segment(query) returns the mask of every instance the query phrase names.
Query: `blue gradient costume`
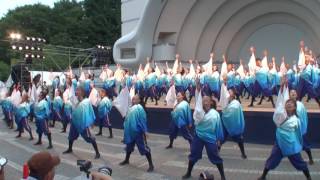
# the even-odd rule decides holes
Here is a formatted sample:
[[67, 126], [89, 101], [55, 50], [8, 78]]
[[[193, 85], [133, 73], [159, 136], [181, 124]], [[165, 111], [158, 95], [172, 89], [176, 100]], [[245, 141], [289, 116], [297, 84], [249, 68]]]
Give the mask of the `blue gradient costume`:
[[135, 146], [136, 144], [141, 155], [145, 155], [148, 153], [150, 153], [150, 149], [147, 145], [147, 144], [146, 140], [144, 136], [147, 131], [147, 119], [146, 114], [143, 108], [140, 104], [136, 104], [138, 105], [133, 105], [129, 110], [123, 124], [124, 128], [124, 142], [126, 145], [126, 152], [129, 153], [133, 152]]
[[56, 96], [58, 97], [55, 97], [52, 103], [52, 107], [53, 113], [52, 111], [53, 115], [53, 119], [58, 121], [62, 121], [62, 115], [63, 101], [61, 97], [60, 96]]
[[69, 140], [72, 141], [76, 140], [78, 138], [79, 134], [83, 137], [86, 142], [91, 143], [95, 140], [91, 136], [91, 134], [89, 130], [89, 127], [94, 123], [95, 117], [94, 111], [90, 102], [89, 99], [86, 98], [81, 101], [73, 111], [72, 114], [72, 118], [70, 130], [69, 135]]
[[223, 109], [222, 114], [222, 122], [224, 130], [224, 140], [221, 142], [225, 142], [225, 139], [229, 136], [236, 142], [243, 142], [243, 134], [245, 126], [245, 124], [243, 112], [241, 104], [236, 100], [232, 100], [227, 106], [227, 107]]
[[146, 97], [150, 97], [152, 98], [156, 97], [157, 93], [156, 91], [157, 77], [155, 73], [151, 73], [147, 75], [145, 79], [144, 84], [145, 95]]
[[0, 102], [1, 104], [2, 110], [4, 114], [5, 118], [5, 120], [8, 125], [13, 122], [13, 113], [14, 107], [8, 96], [7, 98], [6, 98]]
[[277, 167], [281, 161], [282, 157], [288, 157], [288, 158], [293, 166], [298, 170], [304, 171], [308, 170], [307, 164], [306, 163], [302, 158], [300, 153], [302, 149], [302, 143], [303, 143], [301, 131], [301, 125], [300, 121], [297, 116], [293, 115], [293, 116], [287, 118], [276, 130], [276, 142], [274, 146], [273, 147], [271, 154], [266, 163], [265, 167], [267, 170], [271, 170]]
[[24, 129], [29, 132], [29, 133], [32, 138], [31, 128], [28, 121], [27, 117], [29, 116], [30, 110], [30, 104], [26, 102], [19, 104], [15, 111], [15, 119], [18, 129], [18, 130], [20, 134], [23, 132], [23, 128]]
[[96, 124], [102, 127], [111, 127], [111, 123], [109, 118], [109, 114], [111, 110], [112, 106], [112, 103], [108, 97], [105, 97], [99, 102], [98, 107], [98, 118], [96, 120]]
[[197, 124], [196, 123], [195, 128], [196, 134], [192, 142], [191, 149], [191, 153], [189, 156], [189, 160], [194, 163], [196, 163], [200, 158], [201, 160], [202, 156], [203, 147], [205, 147], [209, 159], [211, 163], [216, 164], [221, 164], [223, 161], [219, 155], [218, 150], [217, 142], [223, 140], [223, 130], [222, 125], [219, 114], [216, 110], [212, 109], [210, 111], [205, 114], [203, 119]]
[[34, 113], [36, 121], [37, 132], [39, 135], [40, 137], [43, 133], [46, 135], [48, 135], [50, 132], [48, 125], [48, 119], [50, 116], [50, 110], [49, 103], [45, 100], [47, 99], [42, 99], [42, 100], [35, 104], [34, 111]]
[[186, 101], [182, 101], [178, 104], [177, 104], [173, 111], [171, 112], [171, 116], [172, 120], [170, 124], [170, 133], [169, 138], [170, 136], [170, 144], [172, 145], [173, 140], [176, 139], [179, 131], [179, 129], [181, 133], [184, 138], [185, 139], [191, 144], [193, 138], [190, 131], [188, 126], [190, 126], [193, 124], [192, 119], [191, 110], [189, 105]]
[[113, 78], [108, 78], [110, 79], [106, 79], [103, 84], [103, 90], [104, 88], [107, 93], [108, 97], [112, 99], [115, 95], [116, 97], [116, 94], [115, 89], [114, 89], [116, 85], [115, 83], [115, 79]]

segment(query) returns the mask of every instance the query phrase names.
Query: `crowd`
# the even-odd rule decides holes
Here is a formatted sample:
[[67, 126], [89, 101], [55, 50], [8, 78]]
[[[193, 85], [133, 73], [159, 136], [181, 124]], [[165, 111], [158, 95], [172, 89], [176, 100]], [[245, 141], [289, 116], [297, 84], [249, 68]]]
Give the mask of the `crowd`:
[[[300, 99], [306, 96], [312, 98], [320, 105], [320, 69], [311, 51], [301, 42], [298, 63], [290, 67], [283, 59], [281, 65], [277, 67], [274, 57], [269, 64], [266, 51], [262, 60], [256, 57], [254, 48], [250, 48], [251, 56], [248, 66], [244, 66], [241, 60], [237, 70], [234, 64], [229, 64], [225, 56], [223, 56], [223, 62], [219, 72], [218, 65], [214, 64], [214, 53], [210, 54], [210, 61], [203, 65], [195, 64], [190, 60], [190, 68], [184, 68], [177, 55], [173, 67], [160, 70], [156, 63], [154, 69], [148, 58], [144, 69], [141, 64], [135, 75], [118, 65], [114, 72], [105, 65], [99, 77], [103, 83], [103, 88], [96, 88], [93, 74], [82, 71], [79, 77], [73, 74], [71, 69], [66, 73], [67, 79], [62, 85], [58, 76], [51, 78], [52, 84], [51, 88], [41, 85], [41, 75], [34, 76], [29, 88], [22, 88], [18, 82], [10, 89], [3, 87], [1, 91], [1, 104], [6, 122], [11, 129], [16, 123], [18, 133], [17, 138], [21, 137], [24, 130], [28, 132], [32, 141], [34, 137], [29, 122], [35, 120], [38, 141], [34, 145], [41, 145], [43, 134], [47, 136], [49, 144], [48, 149], [53, 148], [50, 128], [55, 126], [56, 120], [62, 123], [62, 133], [69, 132], [68, 141], [70, 146], [64, 153], [73, 153], [73, 142], [80, 136], [87, 142], [91, 144], [95, 152], [95, 158], [100, 158], [98, 146], [94, 137], [89, 129], [94, 125], [100, 127], [97, 136], [102, 135], [102, 128], [107, 127], [109, 131], [109, 138], [113, 138], [111, 120], [109, 116], [112, 106], [116, 107], [124, 118], [123, 125], [124, 131], [123, 142], [126, 146], [126, 153], [125, 160], [119, 164], [124, 165], [129, 163], [130, 156], [136, 144], [141, 155], [145, 155], [149, 165], [148, 172], [152, 172], [154, 168], [150, 148], [147, 143], [148, 135], [147, 118], [144, 106], [150, 97], [157, 105], [160, 97], [166, 94], [166, 104], [173, 107], [171, 114], [172, 119], [169, 130], [169, 144], [166, 148], [171, 149], [179, 131], [190, 146], [190, 152], [187, 172], [182, 178], [189, 178], [194, 165], [202, 156], [202, 151], [205, 146], [210, 161], [217, 166], [222, 179], [226, 179], [224, 173], [223, 161], [219, 154], [223, 144], [228, 136], [238, 144], [243, 159], [247, 158], [245, 151], [243, 134], [245, 127], [245, 122], [240, 97], [246, 93], [251, 97], [251, 107], [256, 97], [260, 96], [260, 104], [266, 96], [275, 108], [274, 119], [277, 126], [275, 144], [267, 161], [262, 176], [258, 179], [265, 179], [268, 172], [277, 167], [283, 157], [287, 157], [296, 169], [303, 171], [307, 179], [311, 179], [307, 164], [300, 155], [301, 150], [305, 150], [309, 158], [309, 163], [313, 164], [310, 146], [306, 138], [308, 123], [307, 111]], [[190, 102], [194, 96], [196, 102], [194, 114], [191, 113]], [[213, 99], [218, 99], [222, 110], [221, 114], [216, 110], [217, 102]], [[273, 102], [273, 95], [278, 95], [277, 102]]]

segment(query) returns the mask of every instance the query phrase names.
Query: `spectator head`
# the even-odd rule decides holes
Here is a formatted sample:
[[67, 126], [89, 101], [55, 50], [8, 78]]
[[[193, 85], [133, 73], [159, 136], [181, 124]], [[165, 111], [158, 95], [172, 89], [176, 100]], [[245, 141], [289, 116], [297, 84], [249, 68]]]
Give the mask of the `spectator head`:
[[40, 152], [35, 154], [29, 159], [28, 164], [28, 165], [30, 172], [30, 176], [40, 179], [47, 180], [53, 180], [54, 178], [55, 173], [54, 170], [56, 166], [60, 164], [60, 158], [57, 156], [53, 156], [48, 152]]

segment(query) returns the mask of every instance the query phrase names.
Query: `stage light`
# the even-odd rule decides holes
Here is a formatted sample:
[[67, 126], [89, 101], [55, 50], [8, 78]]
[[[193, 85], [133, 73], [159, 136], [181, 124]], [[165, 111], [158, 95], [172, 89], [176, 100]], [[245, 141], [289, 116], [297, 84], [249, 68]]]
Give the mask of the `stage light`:
[[28, 58], [30, 56], [27, 54], [25, 54], [25, 58]]
[[37, 58], [40, 58], [42, 56], [38, 55], [37, 54]]
[[97, 46], [100, 50], [101, 46], [100, 45]]
[[17, 33], [16, 35], [16, 39], [19, 40], [21, 39], [21, 34]]
[[34, 50], [36, 48], [32, 47], [31, 46], [31, 50]]
[[104, 49], [106, 47], [102, 46], [101, 49]]
[[34, 58], [35, 56], [36, 55], [32, 54], [31, 57]]
[[28, 50], [29, 48], [29, 46], [26, 46], [25, 49]]
[[31, 38], [33, 42], [34, 41], [37, 39], [33, 37]]
[[30, 37], [26, 37], [26, 40], [29, 41], [30, 41]]
[[46, 40], [44, 39], [43, 38], [43, 42], [46, 43]]
[[43, 40], [40, 38], [38, 38], [38, 41], [41, 42]]
[[43, 56], [42, 58], [45, 59], [47, 57]]
[[11, 39], [15, 39], [15, 33], [11, 33], [10, 36]]
[[19, 47], [20, 52], [22, 49], [23, 51], [23, 47]]
[[14, 40], [20, 40], [22, 36], [22, 35], [18, 33], [11, 33], [10, 36], [11, 39]]
[[12, 49], [16, 50], [14, 49], [18, 48], [14, 45], [12, 47]]
[[36, 49], [39, 51], [41, 51], [41, 48], [39, 47]]

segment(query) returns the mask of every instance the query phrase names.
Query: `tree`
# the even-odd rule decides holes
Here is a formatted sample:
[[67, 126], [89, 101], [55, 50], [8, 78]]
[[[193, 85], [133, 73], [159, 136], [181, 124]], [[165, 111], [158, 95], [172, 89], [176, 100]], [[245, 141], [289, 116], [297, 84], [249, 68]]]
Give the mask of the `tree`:
[[121, 0], [85, 0], [84, 3], [85, 14], [88, 21], [88, 27], [87, 32], [88, 36], [88, 40], [91, 45], [101, 44], [104, 45], [113, 45], [116, 40], [121, 36]]

